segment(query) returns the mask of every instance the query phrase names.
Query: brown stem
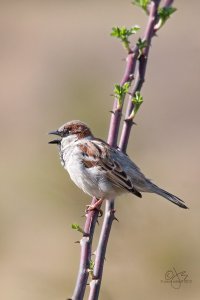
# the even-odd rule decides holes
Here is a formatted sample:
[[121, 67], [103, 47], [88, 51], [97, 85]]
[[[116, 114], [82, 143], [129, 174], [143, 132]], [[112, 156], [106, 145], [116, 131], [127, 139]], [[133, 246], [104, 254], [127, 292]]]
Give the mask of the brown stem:
[[96, 252], [95, 264], [93, 272], [93, 279], [90, 284], [90, 292], [88, 300], [94, 300], [98, 299], [101, 284], [103, 271], [103, 266], [105, 258], [106, 248], [108, 241], [111, 229], [112, 223], [115, 218], [114, 213], [114, 201], [106, 200], [105, 215], [99, 240], [98, 246]]
[[[74, 292], [72, 298], [74, 300], [79, 300], [83, 299], [88, 278], [89, 274], [88, 270], [89, 270], [92, 251], [91, 246], [92, 248], [92, 243], [95, 227], [98, 217], [98, 213], [97, 209], [92, 211], [88, 211], [86, 215], [86, 219], [84, 227], [84, 234], [81, 240], [80, 239], [81, 250], [81, 254], [80, 261], [79, 270], [75, 287]], [[91, 204], [92, 205], [96, 202], [96, 198], [93, 198]]]
[[127, 107], [125, 121], [123, 126], [122, 131], [121, 137], [119, 145], [120, 149], [124, 152], [126, 152], [127, 147], [130, 134], [133, 123], [131, 119], [129, 117], [134, 108], [134, 103], [133, 105], [132, 99], [137, 91], [140, 91], [145, 80], [146, 67], [147, 65], [149, 50], [151, 45], [151, 41], [155, 34], [154, 27], [156, 22], [157, 16], [157, 12], [160, 1], [152, 1], [149, 6], [149, 15], [148, 22], [143, 39], [143, 40], [147, 41], [147, 45], [139, 59], [138, 64], [138, 68], [136, 78], [133, 89], [131, 93]]
[[[93, 273], [94, 277], [90, 284], [90, 289], [89, 300], [97, 300], [98, 298], [100, 288], [101, 284], [104, 264], [106, 250], [110, 232], [111, 230], [112, 223], [115, 218], [114, 213], [115, 213], [114, 206], [114, 200], [106, 200], [106, 205], [104, 219], [99, 241], [96, 252], [95, 264]], [[154, 34], [154, 27], [157, 14], [157, 11], [160, 0], [151, 1], [150, 7], [150, 11], [147, 26], [144, 37], [148, 44], [143, 54], [140, 58], [140, 62], [138, 68], [136, 81], [134, 87], [141, 89], [142, 85], [144, 81], [144, 76], [146, 68], [147, 58], [151, 40]], [[123, 139], [123, 131], [122, 133], [121, 142], [120, 144], [121, 150], [126, 150], [128, 143], [129, 136], [131, 127], [132, 124], [128, 125], [129, 133], [125, 139]], [[135, 46], [134, 53], [134, 69], [135, 71], [136, 62], [138, 55], [138, 50]], [[110, 133], [109, 137], [113, 138], [112, 137], [112, 117], [111, 120]], [[131, 78], [133, 75], [131, 72]], [[127, 121], [125, 124], [129, 124]], [[107, 142], [110, 142], [109, 138]], [[119, 123], [116, 124], [119, 126]], [[134, 88], [133, 91], [134, 94]]]
[[[129, 52], [126, 61], [126, 66], [124, 74], [120, 84], [122, 85], [126, 82], [132, 82], [136, 68], [137, 59], [138, 61], [138, 66], [135, 81], [127, 107], [126, 114], [126, 118], [124, 123], [119, 146], [121, 151], [125, 152], [127, 148], [130, 133], [133, 122], [129, 117], [133, 109], [133, 105], [131, 98], [135, 95], [136, 91], [140, 91], [144, 82], [149, 49], [151, 44], [151, 40], [155, 33], [154, 28], [157, 16], [157, 11], [160, 1], [161, 0], [151, 0], [149, 7], [149, 14], [148, 21], [143, 39], [147, 41], [147, 45], [142, 54], [138, 60], [138, 48], [136, 45], [133, 50]], [[87, 213], [84, 229], [85, 234], [83, 236], [80, 242], [81, 246], [81, 255], [78, 275], [76, 285], [72, 299], [75, 300], [83, 300], [84, 295], [89, 273], [88, 270], [89, 269], [92, 251], [91, 250], [94, 231], [98, 216], [98, 211], [91, 211]], [[105, 214], [99, 241], [96, 252], [95, 263], [93, 274], [93, 278], [90, 284], [90, 289], [89, 300], [97, 300], [99, 294], [102, 278], [106, 249], [113, 220], [115, 219], [114, 200], [106, 200]], [[108, 143], [113, 147], [117, 147], [117, 142], [119, 131], [122, 114], [122, 106], [119, 110], [118, 105], [117, 98], [114, 102], [111, 118], [108, 136]], [[164, 6], [170, 6], [173, 1], [165, 0], [164, 2]], [[97, 199], [93, 198], [91, 205], [95, 203]]]

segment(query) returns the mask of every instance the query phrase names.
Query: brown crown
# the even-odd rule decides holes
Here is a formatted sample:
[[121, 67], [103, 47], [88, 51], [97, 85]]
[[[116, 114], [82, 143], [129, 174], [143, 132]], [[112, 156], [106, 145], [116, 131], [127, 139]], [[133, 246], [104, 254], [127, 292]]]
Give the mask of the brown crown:
[[91, 131], [88, 127], [87, 125], [82, 122], [78, 120], [76, 120], [68, 122], [59, 128], [59, 131], [62, 132], [63, 132], [63, 136], [70, 134], [75, 134], [77, 135], [79, 139], [89, 136], [92, 136], [92, 132]]

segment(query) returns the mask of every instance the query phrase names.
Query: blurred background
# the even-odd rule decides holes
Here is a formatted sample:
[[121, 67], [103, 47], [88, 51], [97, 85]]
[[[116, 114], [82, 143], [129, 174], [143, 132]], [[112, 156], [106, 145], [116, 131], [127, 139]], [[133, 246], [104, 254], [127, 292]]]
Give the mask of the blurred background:
[[[0, 18], [0, 94], [0, 122], [1, 138], [0, 157], [1, 161], [0, 220], [0, 298], [6, 300], [46, 300], [63, 300], [72, 295], [79, 263], [80, 246], [74, 242], [80, 238], [80, 234], [70, 228], [72, 223], [84, 224], [82, 216], [86, 205], [90, 202], [90, 198], [75, 187], [60, 164], [56, 147], [48, 144], [49, 138], [47, 133], [72, 119], [79, 119], [86, 122], [97, 136], [106, 139], [113, 100], [111, 96], [114, 84], [119, 82], [123, 74], [125, 63], [125, 53], [119, 41], [110, 37], [111, 27], [138, 24], [144, 29], [146, 17], [142, 10], [131, 5], [129, 1], [69, 1], [1, 1]], [[200, 242], [199, 238], [200, 216], [199, 188], [200, 184], [199, 154], [200, 150], [199, 128], [200, 123], [199, 110], [200, 41], [198, 36], [200, 3], [196, 1], [184, 1], [177, 0], [174, 5], [178, 10], [154, 39], [152, 44], [144, 87], [142, 91], [144, 102], [136, 118], [137, 125], [133, 129], [128, 150], [129, 155], [154, 182], [184, 199], [190, 209], [185, 211], [157, 196], [144, 194], [143, 199], [137, 199], [130, 194], [116, 200], [117, 217], [121, 221], [113, 223], [106, 259], [100, 299], [187, 299], [194, 300], [200, 298]], [[174, 267], [178, 272], [186, 271], [192, 283], [182, 284], [181, 289], [174, 289], [168, 284], [161, 283], [167, 271]], [[100, 229], [97, 227], [94, 250]]]

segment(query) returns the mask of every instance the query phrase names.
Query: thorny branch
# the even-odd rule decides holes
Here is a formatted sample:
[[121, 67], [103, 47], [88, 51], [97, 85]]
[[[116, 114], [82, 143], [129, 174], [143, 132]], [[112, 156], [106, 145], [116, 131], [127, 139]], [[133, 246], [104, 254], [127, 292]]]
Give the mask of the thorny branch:
[[[133, 83], [132, 82], [134, 78], [134, 73], [136, 73], [136, 77], [134, 83], [133, 88], [130, 94], [129, 100], [127, 105], [126, 114], [120, 140], [119, 147], [121, 151], [126, 152], [127, 147], [130, 134], [133, 123], [133, 119], [130, 117], [134, 106], [132, 99], [136, 92], [140, 91], [144, 82], [149, 51], [151, 45], [151, 41], [159, 27], [155, 28], [158, 21], [158, 8], [161, 0], [151, 0], [148, 9], [148, 20], [145, 32], [142, 41], [146, 41], [146, 45], [140, 56], [139, 54], [139, 50], [137, 45], [132, 49], [129, 52], [126, 59], [126, 65], [124, 74], [120, 84], [122, 86], [127, 82]], [[81, 253], [79, 269], [76, 285], [72, 298], [74, 300], [82, 300], [84, 296], [89, 274], [92, 251], [92, 244], [95, 227], [98, 219], [98, 211], [94, 210], [87, 213], [84, 228], [84, 233], [80, 242], [81, 246]], [[106, 200], [104, 219], [98, 245], [95, 254], [94, 268], [92, 272], [92, 278], [90, 286], [89, 300], [97, 300], [99, 294], [102, 278], [105, 255], [110, 232], [111, 231], [112, 223], [115, 218], [114, 199], [110, 200]], [[119, 109], [117, 99], [115, 99], [112, 112], [107, 142], [113, 147], [117, 147], [117, 143], [122, 115], [123, 103]], [[169, 7], [173, 4], [173, 0], [165, 0], [163, 3], [163, 7]], [[93, 198], [91, 205], [95, 203], [97, 199]]]

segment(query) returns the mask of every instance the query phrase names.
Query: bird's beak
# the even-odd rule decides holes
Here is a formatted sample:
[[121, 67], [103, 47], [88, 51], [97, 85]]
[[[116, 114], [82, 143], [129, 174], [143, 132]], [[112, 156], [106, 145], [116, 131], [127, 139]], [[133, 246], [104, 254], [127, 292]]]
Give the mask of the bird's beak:
[[[60, 144], [61, 140], [57, 139], [50, 141], [49, 144]], [[52, 131], [47, 134], [57, 135], [60, 136], [60, 132], [57, 130], [53, 131]]]
[[54, 135], [59, 135], [60, 137], [60, 132], [58, 130], [55, 130], [51, 131], [47, 134], [51, 135], [49, 134]]
[[55, 139], [57, 140], [53, 140], [49, 142], [47, 143], [49, 144], [60, 144], [61, 140]]

